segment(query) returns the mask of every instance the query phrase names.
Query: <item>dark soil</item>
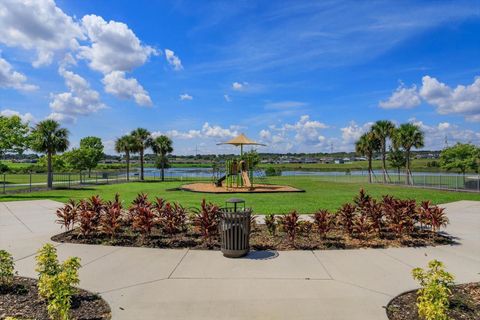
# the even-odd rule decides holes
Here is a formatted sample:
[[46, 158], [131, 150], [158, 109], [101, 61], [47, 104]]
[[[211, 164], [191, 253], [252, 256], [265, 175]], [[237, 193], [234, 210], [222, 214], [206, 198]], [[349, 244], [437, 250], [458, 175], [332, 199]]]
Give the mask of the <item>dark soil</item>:
[[[411, 234], [399, 237], [388, 230], [383, 230], [379, 236], [376, 232], [366, 238], [351, 237], [339, 229], [329, 232], [328, 237], [322, 238], [313, 230], [304, 230], [298, 233], [294, 243], [289, 242], [284, 232], [278, 231], [276, 235], [270, 235], [263, 224], [253, 225], [250, 241], [251, 248], [255, 250], [307, 250], [340, 249], [373, 248], [402, 247], [415, 247], [454, 244], [453, 238], [429, 231], [417, 229]], [[125, 226], [113, 238], [103, 233], [94, 233], [84, 237], [78, 228], [52, 237], [53, 241], [59, 242], [121, 246], [164, 248], [182, 248], [199, 249], [220, 250], [219, 237], [215, 237], [208, 242], [204, 241], [201, 235], [191, 228], [181, 233], [173, 235], [167, 235], [158, 229], [154, 229], [151, 235], [144, 239], [140, 234]]]
[[[480, 319], [480, 283], [472, 283], [459, 285], [452, 287], [452, 294], [450, 298], [450, 303], [448, 315], [453, 320], [476, 320]], [[390, 320], [422, 320], [418, 316], [418, 310], [416, 304], [416, 300], [417, 296], [416, 291], [411, 291], [400, 295], [391, 300], [387, 307], [387, 315]]]
[[[4, 319], [8, 316], [23, 319], [27, 319], [48, 320], [47, 306], [45, 300], [38, 295], [37, 284], [37, 280], [23, 277], [15, 277], [13, 284], [10, 287], [0, 286], [0, 319]], [[79, 288], [77, 292], [72, 298], [72, 306], [70, 314], [71, 319], [86, 320], [98, 320], [111, 319], [111, 311], [109, 306], [100, 296]]]

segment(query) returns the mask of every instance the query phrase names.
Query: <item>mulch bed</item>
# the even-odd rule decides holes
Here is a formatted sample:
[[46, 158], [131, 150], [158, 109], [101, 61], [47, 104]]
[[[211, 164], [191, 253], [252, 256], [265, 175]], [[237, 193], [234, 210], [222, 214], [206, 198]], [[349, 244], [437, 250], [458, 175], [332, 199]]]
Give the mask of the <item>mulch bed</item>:
[[[452, 288], [452, 295], [450, 298], [450, 303], [448, 315], [453, 320], [476, 320], [480, 319], [480, 282], [458, 285], [457, 285]], [[387, 315], [390, 320], [422, 320], [418, 316], [418, 310], [416, 304], [416, 291], [411, 291], [400, 295], [391, 300], [387, 307]]]
[[[326, 238], [322, 238], [313, 230], [306, 230], [298, 234], [294, 244], [289, 241], [284, 233], [280, 231], [274, 236], [270, 235], [264, 224], [258, 224], [253, 227], [250, 239], [250, 245], [253, 250], [312, 250], [335, 249], [377, 248], [398, 247], [416, 247], [454, 244], [454, 240], [444, 235], [424, 230], [416, 229], [412, 234], [399, 237], [387, 230], [383, 231], [380, 237], [376, 235], [366, 239], [353, 238], [338, 229], [330, 232]], [[163, 233], [158, 229], [154, 229], [151, 235], [144, 241], [139, 233], [125, 227], [113, 239], [104, 233], [95, 233], [83, 238], [78, 228], [51, 237], [53, 241], [60, 242], [86, 244], [97, 244], [119, 246], [165, 248], [182, 248], [199, 249], [220, 250], [220, 244], [218, 238], [213, 239], [209, 244], [205, 244], [200, 234], [191, 229], [175, 235], [170, 236]]]
[[[37, 284], [37, 280], [23, 277], [15, 277], [13, 286], [7, 287], [0, 287], [0, 320], [8, 316], [15, 317], [21, 319], [27, 319], [48, 320], [47, 306], [45, 300], [38, 295]], [[77, 293], [72, 298], [72, 306], [70, 314], [71, 319], [86, 320], [98, 320], [111, 319], [111, 311], [109, 305], [100, 296], [82, 289], [78, 289]]]

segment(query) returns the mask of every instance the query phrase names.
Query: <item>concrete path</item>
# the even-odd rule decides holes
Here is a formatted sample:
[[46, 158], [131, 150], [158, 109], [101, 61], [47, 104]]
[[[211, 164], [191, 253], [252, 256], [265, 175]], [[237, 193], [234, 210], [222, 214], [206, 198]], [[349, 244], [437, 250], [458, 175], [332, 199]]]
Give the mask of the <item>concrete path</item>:
[[[451, 221], [447, 231], [458, 238], [460, 245], [413, 249], [409, 248], [320, 251], [292, 251], [275, 253], [265, 252], [256, 252], [243, 259], [232, 260], [223, 258], [220, 252], [95, 246], [56, 243], [61, 259], [71, 256], [80, 256], [83, 266], [80, 273], [81, 287], [101, 294], [110, 303], [114, 319], [333, 319], [363, 319], [367, 320], [386, 319], [384, 307], [392, 297], [406, 290], [414, 289], [416, 285], [410, 274], [412, 268], [425, 265], [430, 259], [439, 259], [447, 265], [448, 270], [455, 274], [457, 282], [480, 281], [480, 202], [461, 201], [445, 205]], [[19, 275], [34, 277], [34, 258], [36, 250], [52, 236], [60, 231], [59, 226], [54, 223], [54, 210], [61, 204], [48, 200], [0, 203], [0, 247], [14, 254]]]

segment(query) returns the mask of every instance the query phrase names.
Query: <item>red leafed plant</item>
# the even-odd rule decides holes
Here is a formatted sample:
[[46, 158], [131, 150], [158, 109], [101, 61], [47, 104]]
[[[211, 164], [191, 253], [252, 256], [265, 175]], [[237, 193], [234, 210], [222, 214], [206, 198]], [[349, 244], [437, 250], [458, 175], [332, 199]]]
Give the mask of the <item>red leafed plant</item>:
[[132, 224], [134, 229], [138, 230], [142, 236], [142, 243], [144, 243], [147, 238], [151, 233], [153, 228], [157, 222], [157, 218], [155, 213], [151, 207], [145, 206], [139, 206], [135, 207], [134, 211]]
[[370, 204], [368, 203], [373, 199], [365, 192], [364, 188], [360, 189], [359, 194], [356, 196], [355, 196], [353, 201], [355, 205], [361, 208]]
[[449, 222], [449, 220], [445, 213], [444, 208], [434, 205], [432, 205], [430, 201], [423, 201], [417, 209], [417, 213], [419, 217], [420, 223], [430, 228], [434, 232], [440, 231], [441, 227], [445, 227]]
[[353, 223], [355, 215], [356, 210], [355, 206], [349, 203], [346, 203], [339, 209], [337, 213], [339, 220], [340, 225], [343, 227], [344, 231], [350, 235], [352, 235], [353, 231]]
[[280, 217], [279, 220], [281, 226], [283, 230], [287, 235], [288, 240], [290, 241], [292, 245], [294, 245], [296, 237], [300, 227], [299, 222], [299, 216], [297, 212], [295, 211], [290, 212], [290, 213]]
[[362, 210], [362, 214], [363, 214], [367, 215], [370, 220], [372, 224], [372, 228], [376, 230], [379, 234], [380, 233], [384, 223], [384, 214], [383, 212], [381, 203], [378, 203], [375, 199], [371, 199], [363, 206]]
[[159, 218], [159, 222], [160, 226], [165, 233], [170, 235], [178, 233], [186, 229], [187, 210], [177, 203], [175, 202], [173, 206], [169, 203], [165, 203], [160, 206], [153, 205], [156, 210], [161, 209], [158, 212]]
[[195, 227], [201, 234], [204, 240], [207, 244], [211, 244], [212, 240], [214, 236], [218, 235], [218, 228], [220, 216], [219, 208], [216, 204], [208, 203], [203, 198], [200, 209], [196, 209], [193, 217], [192, 222]]
[[100, 225], [101, 230], [110, 236], [112, 240], [114, 239], [116, 234], [121, 227], [122, 205], [118, 194], [116, 193], [114, 201], [109, 201], [105, 206], [105, 211], [101, 218]]
[[370, 218], [365, 214], [362, 214], [355, 216], [353, 223], [353, 232], [363, 239], [367, 239], [373, 229], [373, 224]]
[[70, 199], [63, 207], [56, 210], [56, 214], [59, 219], [55, 221], [63, 226], [67, 231], [74, 227], [77, 218], [78, 208], [78, 206], [74, 199]]
[[92, 222], [95, 227], [99, 226], [100, 222], [100, 221], [105, 210], [105, 204], [104, 202], [99, 195], [94, 195], [88, 199], [87, 206], [89, 211], [91, 211], [95, 213], [93, 219], [92, 217]]
[[322, 209], [314, 213], [312, 217], [316, 228], [318, 233], [319, 233], [321, 238], [325, 238], [330, 230], [334, 227], [335, 223], [335, 216], [329, 211], [325, 209]]
[[134, 220], [135, 220], [135, 216], [139, 211], [140, 208], [147, 208], [151, 209], [152, 208], [152, 204], [148, 199], [148, 195], [144, 193], [139, 193], [135, 199], [133, 200], [131, 205], [128, 211], [129, 211], [128, 217], [126, 218], [127, 222], [128, 223], [133, 224]]
[[79, 205], [79, 209], [78, 213], [79, 217], [80, 231], [83, 237], [87, 237], [88, 236], [94, 231], [95, 231], [97, 226], [94, 222], [94, 220], [96, 216], [96, 212], [90, 210], [88, 203], [85, 200], [81, 200]]

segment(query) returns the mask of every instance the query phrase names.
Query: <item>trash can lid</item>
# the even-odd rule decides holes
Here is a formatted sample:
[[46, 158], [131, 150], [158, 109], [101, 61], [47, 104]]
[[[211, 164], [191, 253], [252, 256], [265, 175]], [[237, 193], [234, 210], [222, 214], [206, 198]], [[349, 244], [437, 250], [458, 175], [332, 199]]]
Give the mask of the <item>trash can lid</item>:
[[236, 198], [231, 198], [227, 200], [226, 199], [226, 203], [244, 203], [245, 201], [244, 199]]

